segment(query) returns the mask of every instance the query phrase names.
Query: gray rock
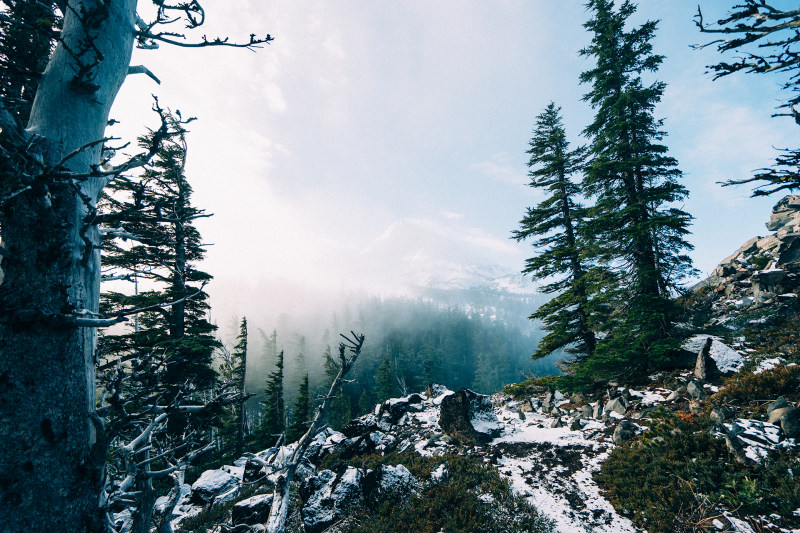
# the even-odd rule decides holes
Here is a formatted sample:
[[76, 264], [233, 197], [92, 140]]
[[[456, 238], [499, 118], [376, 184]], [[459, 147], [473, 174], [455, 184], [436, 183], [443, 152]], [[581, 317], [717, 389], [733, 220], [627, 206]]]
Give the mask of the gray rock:
[[592, 418], [596, 419], [597, 420], [601, 419], [604, 413], [603, 412], [603, 406], [601, 401], [599, 401], [593, 406], [592, 411]]
[[615, 429], [613, 435], [613, 442], [616, 444], [620, 444], [635, 437], [638, 431], [638, 427], [634, 423], [627, 420], [622, 420]]
[[301, 516], [305, 527], [305, 531], [311, 533], [319, 533], [323, 531], [336, 521], [349, 513], [354, 507], [363, 505], [364, 501], [362, 486], [363, 478], [361, 471], [349, 465], [346, 470], [339, 476], [329, 470], [323, 470], [301, 487], [301, 494], [305, 502], [301, 510]]
[[693, 399], [697, 400], [701, 400], [705, 398], [706, 394], [702, 386], [696, 382], [692, 381], [687, 386], [687, 391]]
[[272, 494], [259, 494], [236, 503], [232, 508], [232, 524], [237, 525], [241, 524], [254, 525], [265, 522], [268, 518], [273, 497]]
[[720, 406], [712, 409], [709, 416], [711, 420], [718, 424], [729, 420], [733, 418], [735, 414], [735, 411], [729, 407], [725, 406]]
[[779, 424], [784, 415], [788, 413], [791, 407], [787, 405], [787, 406], [783, 407], [779, 407], [772, 410], [768, 412], [768, 422], [774, 424]]
[[604, 407], [604, 413], [615, 412], [623, 416], [626, 413], [628, 405], [626, 400], [621, 396], [607, 401]]
[[584, 425], [584, 420], [579, 417], [576, 417], [572, 419], [570, 423], [569, 428], [574, 431], [582, 429]]
[[472, 444], [479, 443], [483, 444], [500, 435], [503, 428], [496, 416], [490, 397], [476, 393], [468, 389], [461, 389], [457, 392], [446, 396], [441, 401], [439, 423], [444, 432], [466, 443]]
[[579, 405], [587, 403], [586, 402], [586, 397], [581, 393], [576, 393], [578, 392], [571, 394], [570, 401], [571, 403]]
[[710, 356], [710, 350], [714, 339], [711, 337], [707, 337], [701, 349], [698, 353], [694, 371], [695, 378], [705, 381], [711, 381], [718, 378], [719, 372], [715, 361]]
[[685, 386], [680, 386], [675, 390], [670, 393], [666, 399], [666, 401], [674, 401], [680, 398], [683, 393], [687, 391]]
[[583, 404], [578, 410], [578, 416], [584, 419], [588, 419], [593, 417], [593, 407], [587, 404]]
[[773, 423], [779, 422], [784, 434], [786, 438], [796, 438], [800, 437], [800, 409], [793, 407], [783, 407], [785, 408], [774, 409], [770, 416], [770, 421], [771, 423], [774, 417], [778, 419]]
[[548, 412], [552, 409], [554, 402], [554, 395], [553, 391], [548, 390], [542, 399], [541, 405], [544, 412]]
[[240, 483], [237, 477], [223, 470], [209, 470], [202, 473], [200, 477], [192, 486], [192, 501], [199, 504], [213, 503], [215, 499], [238, 488]]
[[790, 405], [783, 396], [781, 396], [769, 404], [767, 408], [767, 414], [769, 415], [775, 410], [781, 408], [789, 407]]
[[562, 419], [560, 417], [555, 419], [551, 426], [553, 428], [560, 428], [565, 426], [565, 425]]

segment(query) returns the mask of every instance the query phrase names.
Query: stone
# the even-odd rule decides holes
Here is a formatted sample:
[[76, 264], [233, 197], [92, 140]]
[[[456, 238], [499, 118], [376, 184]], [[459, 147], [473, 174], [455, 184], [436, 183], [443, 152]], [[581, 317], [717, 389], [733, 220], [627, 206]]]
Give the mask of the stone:
[[416, 491], [416, 480], [409, 470], [403, 464], [399, 464], [395, 466], [382, 465], [380, 471], [379, 489], [382, 494], [402, 494]]
[[273, 497], [272, 494], [259, 494], [236, 503], [231, 510], [232, 516], [231, 520], [233, 525], [245, 524], [248, 525], [254, 525], [265, 522], [268, 518]]
[[783, 396], [781, 396], [775, 400], [768, 405], [767, 410], [767, 414], [769, 415], [776, 409], [788, 407], [790, 406]]
[[736, 412], [731, 408], [726, 406], [719, 406], [712, 409], [709, 416], [711, 420], [718, 424], [729, 420], [733, 418]]
[[680, 398], [685, 391], [686, 393], [686, 387], [684, 386], [680, 386], [675, 390], [673, 391], [667, 396], [666, 401], [674, 401]]
[[551, 426], [551, 428], [561, 428], [565, 426], [563, 420], [559, 417], [554, 420], [554, 421]]
[[305, 503], [300, 511], [306, 533], [320, 533], [341, 518], [349, 514], [354, 507], [363, 505], [364, 499], [362, 487], [363, 475], [361, 471], [349, 465], [339, 476], [328, 469], [321, 471], [301, 486], [301, 495]]
[[463, 388], [455, 393], [449, 394], [443, 398], [440, 408], [439, 424], [443, 432], [467, 444], [484, 444], [501, 434], [503, 427], [497, 418], [490, 397]]
[[574, 431], [583, 429], [584, 423], [584, 419], [583, 421], [580, 417], [576, 417], [572, 419], [570, 423], [569, 428]]
[[578, 410], [578, 416], [584, 419], [588, 419], [593, 417], [593, 407], [587, 404], [583, 404]]
[[542, 408], [544, 412], [549, 412], [553, 408], [554, 400], [554, 395], [552, 390], [548, 390], [542, 399]]
[[597, 420], [601, 419], [603, 416], [603, 406], [601, 401], [598, 401], [597, 403], [592, 406], [592, 418], [596, 419]]
[[768, 422], [774, 424], [779, 424], [782, 417], [792, 408], [788, 405], [784, 407], [779, 407], [768, 412]]
[[586, 403], [586, 397], [581, 393], [577, 392], [572, 394], [570, 398], [570, 402], [577, 405], [581, 405]]
[[701, 400], [705, 398], [706, 394], [702, 386], [696, 382], [692, 381], [687, 384], [687, 391], [693, 399], [697, 400]]
[[192, 501], [199, 504], [204, 504], [213, 503], [215, 499], [238, 488], [240, 483], [237, 477], [223, 470], [209, 470], [202, 473], [200, 477], [192, 486]]
[[638, 431], [638, 426], [632, 422], [622, 419], [615, 429], [612, 437], [615, 444], [620, 444], [635, 437]]
[[627, 402], [621, 395], [619, 397], [609, 400], [606, 403], [603, 410], [606, 414], [611, 412], [615, 412], [623, 416], [626, 412], [628, 407]]
[[800, 409], [793, 407], [783, 407], [785, 408], [774, 409], [770, 416], [770, 421], [771, 423], [774, 417], [778, 419], [773, 423], [779, 422], [784, 434], [786, 438], [796, 438], [800, 437]]
[[709, 356], [713, 342], [713, 338], [709, 336], [706, 339], [701, 349], [698, 353], [694, 371], [694, 377], [703, 381], [711, 381], [718, 378], [719, 372], [715, 361]]

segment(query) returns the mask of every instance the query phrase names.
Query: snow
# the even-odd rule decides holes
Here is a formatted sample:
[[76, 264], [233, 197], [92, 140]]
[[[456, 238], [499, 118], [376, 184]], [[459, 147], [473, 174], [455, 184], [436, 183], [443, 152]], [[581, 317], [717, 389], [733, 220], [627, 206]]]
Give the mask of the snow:
[[687, 340], [682, 347], [685, 350], [694, 353], [698, 353], [703, 347], [708, 337], [712, 339], [709, 355], [715, 362], [719, 370], [723, 372], [735, 372], [739, 370], [744, 362], [744, 357], [735, 350], [724, 344], [718, 337], [707, 335], [695, 335]]
[[783, 359], [779, 357], [765, 359], [758, 363], [757, 368], [753, 372], [753, 374], [759, 374], [767, 370], [771, 370], [780, 365], [784, 363]]

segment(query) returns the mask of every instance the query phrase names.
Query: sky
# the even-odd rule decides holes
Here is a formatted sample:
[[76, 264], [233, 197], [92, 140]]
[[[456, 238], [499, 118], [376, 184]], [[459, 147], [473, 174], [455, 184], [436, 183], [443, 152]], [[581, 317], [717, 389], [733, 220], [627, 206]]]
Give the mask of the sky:
[[[110, 133], [131, 137], [158, 123], [149, 109], [155, 94], [162, 105], [198, 119], [189, 126], [187, 175], [195, 190], [194, 203], [215, 215], [197, 223], [209, 247], [203, 269], [216, 277], [209, 289], [218, 314], [240, 316], [259, 306], [287, 307], [297, 287], [312, 295], [312, 306], [344, 289], [389, 294], [435, 270], [481, 263], [520, 271], [533, 249], [509, 238], [527, 208], [543, 200], [541, 193], [527, 186], [528, 143], [537, 115], [553, 100], [561, 107], [568, 135], [574, 145], [587, 143], [579, 134], [594, 116], [582, 97], [589, 87], [579, 85], [578, 75], [593, 64], [577, 53], [590, 40], [582, 25], [589, 15], [582, 2], [533, 0], [405, 0], [370, 2], [363, 0], [231, 0], [206, 4], [207, 23], [201, 34], [244, 40], [251, 33], [272, 35], [276, 40], [254, 52], [235, 48], [191, 49], [162, 46], [159, 50], [135, 52], [133, 63], [146, 65], [162, 82], [159, 86], [142, 74], [128, 77], [111, 113], [120, 122]], [[702, 277], [751, 237], [767, 234], [764, 224], [779, 197], [752, 200], [747, 186], [721, 188], [718, 180], [747, 177], [755, 169], [771, 165], [777, 147], [796, 147], [796, 126], [787, 118], [770, 118], [782, 96], [776, 78], [744, 74], [713, 81], [705, 66], [721, 59], [713, 48], [696, 51], [689, 46], [710, 40], [694, 27], [695, 2], [642, 2], [633, 21], [660, 19], [655, 51], [667, 57], [656, 77], [669, 85], [655, 115], [663, 120], [671, 155], [677, 158], [691, 196], [682, 207], [694, 216], [692, 257]], [[708, 20], [724, 16], [723, 2], [705, 0]]]

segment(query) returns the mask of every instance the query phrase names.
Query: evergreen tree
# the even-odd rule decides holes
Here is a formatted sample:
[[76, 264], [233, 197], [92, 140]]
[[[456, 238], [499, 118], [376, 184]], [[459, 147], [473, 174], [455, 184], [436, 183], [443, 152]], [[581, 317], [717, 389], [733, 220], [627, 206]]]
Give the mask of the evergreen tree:
[[[329, 425], [335, 430], [339, 430], [347, 424], [351, 418], [351, 409], [349, 397], [343, 386], [333, 400], [327, 415]], [[324, 365], [325, 381], [323, 384], [323, 394], [326, 394], [337, 375], [340, 369], [340, 365], [332, 356], [329, 344], [325, 349], [324, 354]]]
[[[199, 218], [210, 216], [191, 204], [192, 189], [184, 173], [187, 149], [184, 130], [180, 122], [171, 117], [171, 134], [162, 144], [155, 157], [138, 178], [118, 178], [112, 182], [100, 204], [106, 235], [103, 245], [103, 263], [113, 279], [122, 279], [134, 285], [132, 292], [105, 291], [101, 298], [101, 310], [110, 313], [130, 308], [153, 308], [150, 312], [140, 313], [124, 334], [105, 335], [100, 345], [100, 354], [113, 359], [133, 360], [138, 378], [172, 388], [208, 389], [213, 385], [216, 374], [212, 367], [212, 353], [222, 345], [214, 336], [216, 327], [207, 320], [209, 305], [203, 287], [213, 277], [195, 267], [205, 254], [201, 236], [192, 223]], [[160, 133], [152, 131], [139, 140], [142, 147], [151, 146]], [[140, 282], [149, 288], [139, 291]]]
[[390, 359], [385, 356], [377, 370], [376, 376], [377, 394], [379, 402], [383, 402], [395, 395], [396, 387], [393, 369]]
[[598, 241], [597, 260], [606, 261], [618, 271], [615, 282], [603, 288], [603, 295], [614, 309], [602, 326], [606, 337], [597, 346], [597, 355], [583, 371], [588, 376], [599, 370], [607, 374], [642, 375], [653, 361], [663, 359], [675, 345], [670, 340], [677, 309], [670, 295], [677, 285], [691, 271], [690, 259], [684, 252], [692, 247], [685, 241], [691, 217], [685, 212], [671, 205], [686, 198], [687, 190], [677, 180], [682, 176], [675, 159], [667, 155], [667, 148], [659, 142], [663, 139], [662, 122], [653, 117], [655, 105], [660, 102], [666, 85], [662, 82], [644, 83], [641, 74], [657, 71], [664, 57], [653, 53], [651, 44], [657, 25], [653, 20], [626, 31], [627, 20], [637, 9], [632, 2], [624, 0], [615, 12], [613, 0], [591, 0], [588, 5], [594, 15], [584, 26], [593, 33], [592, 43], [580, 53], [595, 59], [597, 66], [581, 74], [581, 82], [591, 84], [591, 89], [584, 97], [596, 111], [595, 119], [583, 132], [591, 141], [583, 188], [595, 201], [588, 230]]
[[309, 377], [307, 372], [300, 384], [298, 395], [293, 407], [292, 417], [292, 421], [288, 431], [287, 441], [292, 442], [297, 440], [307, 431], [310, 412], [310, 396]]
[[284, 395], [283, 391], [284, 383], [284, 352], [280, 351], [277, 356], [275, 370], [269, 374], [266, 384], [263, 415], [258, 433], [259, 444], [265, 446], [270, 446], [274, 445], [280, 435], [284, 434], [285, 430], [285, 416]]
[[536, 207], [527, 209], [527, 213], [520, 223], [521, 229], [513, 232], [513, 237], [518, 241], [534, 237], [532, 244], [538, 254], [526, 260], [524, 272], [539, 280], [548, 279], [553, 281], [542, 287], [542, 293], [558, 293], [555, 297], [537, 309], [529, 318], [542, 320], [548, 333], [540, 343], [534, 358], [544, 357], [556, 350], [567, 347], [574, 353], [592, 354], [596, 343], [595, 335], [590, 325], [590, 281], [593, 268], [586, 260], [587, 244], [581, 233], [587, 210], [577, 201], [581, 190], [570, 177], [581, 169], [584, 149], [570, 150], [560, 114], [560, 108], [551, 102], [538, 117], [529, 148], [530, 186], [544, 190], [548, 196]]
[[[240, 325], [240, 331], [237, 337], [237, 342], [232, 353], [233, 364], [232, 377], [242, 394], [246, 394], [246, 379], [248, 339], [247, 320], [244, 316]], [[236, 437], [234, 455], [239, 458], [243, 450], [244, 438], [247, 431], [247, 423], [245, 406], [243, 401], [236, 404]]]

